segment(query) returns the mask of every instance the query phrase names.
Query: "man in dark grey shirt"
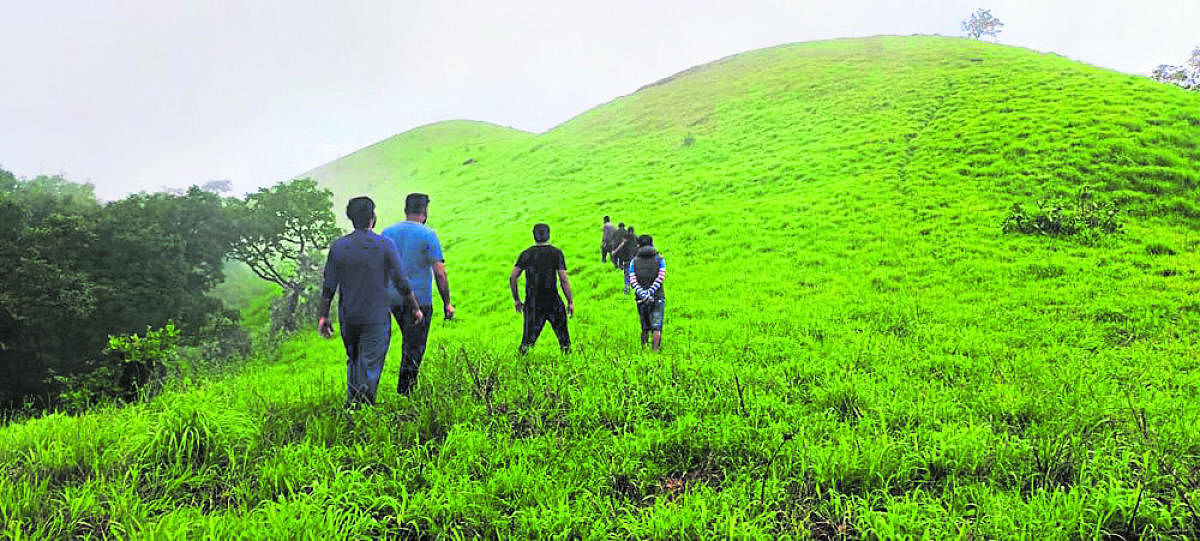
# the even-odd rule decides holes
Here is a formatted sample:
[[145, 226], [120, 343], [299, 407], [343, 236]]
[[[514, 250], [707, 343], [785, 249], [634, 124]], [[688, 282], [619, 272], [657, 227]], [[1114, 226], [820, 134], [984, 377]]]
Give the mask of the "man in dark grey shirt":
[[330, 305], [335, 292], [340, 291], [338, 311], [341, 335], [347, 354], [347, 407], [374, 404], [378, 384], [389, 345], [391, 313], [388, 290], [389, 278], [397, 291], [406, 299], [416, 322], [424, 318], [407, 279], [402, 273], [396, 248], [390, 240], [372, 232], [375, 223], [374, 202], [368, 197], [357, 197], [348, 202], [346, 213], [356, 230], [335, 241], [329, 251], [325, 267], [318, 325], [319, 334], [328, 339], [332, 334], [332, 324], [329, 318]]

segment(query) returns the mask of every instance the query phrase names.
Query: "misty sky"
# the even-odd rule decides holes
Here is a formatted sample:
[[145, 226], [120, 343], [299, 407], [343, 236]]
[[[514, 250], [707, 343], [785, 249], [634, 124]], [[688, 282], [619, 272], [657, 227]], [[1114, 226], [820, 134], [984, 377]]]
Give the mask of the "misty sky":
[[977, 7], [987, 7], [1006, 24], [998, 41], [1061, 55], [1124, 72], [1146, 75], [1158, 63], [1181, 64], [1200, 39], [1194, 23], [1200, 19], [1200, 0], [1016, 0], [758, 1], [477, 1], [315, 2], [302, 0], [230, 2], [0, 0], [0, 167], [23, 177], [59, 173], [74, 181], [94, 183], [98, 196], [111, 200], [132, 192], [230, 179], [239, 192], [283, 180], [399, 132], [439, 120], [467, 118], [541, 132], [595, 106], [688, 67], [742, 51], [791, 42], [885, 34], [962, 35], [959, 22]]

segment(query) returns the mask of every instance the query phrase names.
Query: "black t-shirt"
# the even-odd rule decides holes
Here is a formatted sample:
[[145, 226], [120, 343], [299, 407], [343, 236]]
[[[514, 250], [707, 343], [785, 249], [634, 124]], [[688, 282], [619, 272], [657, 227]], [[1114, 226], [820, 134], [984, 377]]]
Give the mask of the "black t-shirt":
[[561, 302], [557, 290], [557, 271], [566, 270], [565, 259], [562, 251], [551, 245], [534, 245], [521, 253], [515, 265], [525, 273], [526, 297], [526, 302], [538, 300], [557, 300]]

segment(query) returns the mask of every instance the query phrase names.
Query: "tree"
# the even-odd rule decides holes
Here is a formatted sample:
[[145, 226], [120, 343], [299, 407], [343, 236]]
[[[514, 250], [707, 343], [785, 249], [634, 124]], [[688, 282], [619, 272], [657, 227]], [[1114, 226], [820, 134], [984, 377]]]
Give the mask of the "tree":
[[992, 15], [989, 10], [982, 9], [978, 9], [966, 19], [962, 21], [962, 29], [970, 38], [979, 39], [985, 35], [996, 37], [1004, 25], [1000, 20]]
[[233, 243], [229, 257], [247, 264], [257, 276], [280, 286], [284, 292], [286, 301], [284, 329], [295, 330], [294, 315], [304, 293], [319, 263], [318, 252], [325, 250], [340, 233], [332, 211], [332, 193], [326, 189], [319, 189], [312, 179], [304, 178], [280, 183], [247, 196], [243, 202], [231, 201], [232, 221], [239, 236]]
[[1167, 64], [1161, 64], [1152, 70], [1151, 78], [1159, 82], [1175, 85], [1186, 89], [1200, 91], [1200, 47], [1195, 47], [1190, 56], [1183, 66]]
[[210, 180], [200, 187], [202, 190], [215, 193], [224, 193], [232, 190], [232, 182], [229, 180]]
[[102, 206], [93, 198], [91, 186], [75, 184], [53, 176], [20, 181], [7, 172], [0, 173], [0, 253], [0, 408], [28, 401], [46, 404], [64, 380], [72, 381], [116, 361], [102, 355], [110, 335], [117, 336], [175, 323], [182, 330], [180, 345], [195, 347], [212, 343], [215, 333], [228, 330], [224, 322], [239, 317], [206, 293], [222, 279], [223, 260], [235, 235], [221, 197], [194, 187], [181, 196], [140, 193]]

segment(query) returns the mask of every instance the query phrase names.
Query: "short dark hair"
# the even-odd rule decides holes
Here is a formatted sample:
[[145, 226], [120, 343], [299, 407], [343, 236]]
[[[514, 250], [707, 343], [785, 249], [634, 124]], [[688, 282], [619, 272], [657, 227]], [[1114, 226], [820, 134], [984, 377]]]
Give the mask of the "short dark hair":
[[430, 200], [429, 195], [422, 193], [411, 193], [407, 195], [405, 202], [405, 214], [423, 214], [427, 212], [427, 207]]
[[634, 232], [634, 227], [631, 225], [626, 228], [627, 235], [633, 235], [635, 231]]
[[610, 222], [610, 216], [605, 215], [603, 219], [605, 223], [606, 222]]
[[534, 226], [532, 231], [535, 242], [545, 242], [549, 240], [550, 232], [550, 227], [544, 223], [539, 223]]
[[624, 222], [620, 222], [618, 225], [619, 228], [623, 228], [625, 227], [625, 223]]
[[653, 238], [649, 235], [640, 235], [637, 239], [637, 243], [639, 247], [642, 246], [653, 246]]
[[350, 199], [346, 208], [346, 214], [353, 224], [356, 229], [364, 229], [370, 227], [370, 221], [374, 217], [375, 203], [368, 197], [362, 196]]

